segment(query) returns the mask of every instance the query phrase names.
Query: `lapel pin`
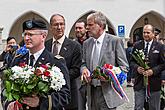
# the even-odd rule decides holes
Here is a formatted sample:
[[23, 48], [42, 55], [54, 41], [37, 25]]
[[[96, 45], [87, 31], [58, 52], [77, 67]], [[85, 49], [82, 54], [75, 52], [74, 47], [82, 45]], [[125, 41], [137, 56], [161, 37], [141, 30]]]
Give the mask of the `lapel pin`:
[[67, 50], [66, 46], [65, 48], [64, 46], [64, 50]]
[[155, 46], [153, 46], [152, 50], [156, 49], [155, 48]]

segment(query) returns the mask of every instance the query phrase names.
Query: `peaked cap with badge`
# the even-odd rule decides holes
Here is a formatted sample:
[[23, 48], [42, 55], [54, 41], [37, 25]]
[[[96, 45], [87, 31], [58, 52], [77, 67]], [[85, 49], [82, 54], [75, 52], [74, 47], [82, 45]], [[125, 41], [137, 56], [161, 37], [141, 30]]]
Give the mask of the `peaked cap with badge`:
[[155, 28], [154, 33], [157, 35], [161, 33], [161, 30], [157, 28]]
[[26, 30], [39, 29], [44, 30], [48, 30], [48, 28], [45, 22], [41, 20], [28, 20], [24, 22], [23, 25], [23, 31]]

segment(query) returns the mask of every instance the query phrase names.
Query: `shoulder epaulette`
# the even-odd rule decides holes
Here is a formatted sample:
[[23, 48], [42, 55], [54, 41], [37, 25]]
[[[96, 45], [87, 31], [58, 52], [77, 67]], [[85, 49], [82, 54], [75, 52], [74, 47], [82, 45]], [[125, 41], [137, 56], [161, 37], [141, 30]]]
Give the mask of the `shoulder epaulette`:
[[53, 57], [55, 57], [55, 58], [59, 59], [63, 59], [65, 58], [60, 55], [57, 55]]

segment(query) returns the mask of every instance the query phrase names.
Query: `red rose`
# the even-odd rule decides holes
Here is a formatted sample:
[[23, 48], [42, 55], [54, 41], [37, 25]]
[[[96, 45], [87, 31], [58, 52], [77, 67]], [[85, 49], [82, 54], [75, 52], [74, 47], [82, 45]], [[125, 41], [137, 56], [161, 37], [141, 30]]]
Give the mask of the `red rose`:
[[21, 62], [23, 63], [19, 63], [20, 68], [21, 67], [25, 67], [26, 66], [25, 62]]
[[104, 64], [104, 68], [107, 69], [112, 69], [114, 67], [110, 64]]
[[50, 76], [50, 72], [48, 71], [44, 71], [46, 72], [43, 72], [45, 76], [49, 77]]
[[42, 63], [41, 67], [47, 70], [48, 70], [48, 66], [47, 65], [43, 65]]

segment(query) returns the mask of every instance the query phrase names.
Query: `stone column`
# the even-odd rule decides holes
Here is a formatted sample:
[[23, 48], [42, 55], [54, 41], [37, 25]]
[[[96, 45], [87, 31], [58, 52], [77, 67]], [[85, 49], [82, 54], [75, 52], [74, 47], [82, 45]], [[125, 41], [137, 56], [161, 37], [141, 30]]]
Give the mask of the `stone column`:
[[[1, 54], [3, 49], [2, 40], [2, 35], [3, 27], [0, 27], [0, 54]], [[4, 66], [3, 65], [3, 62], [0, 62], [0, 67]], [[1, 108], [1, 104], [0, 106]]]
[[2, 35], [3, 27], [0, 27], [0, 44], [2, 44]]

